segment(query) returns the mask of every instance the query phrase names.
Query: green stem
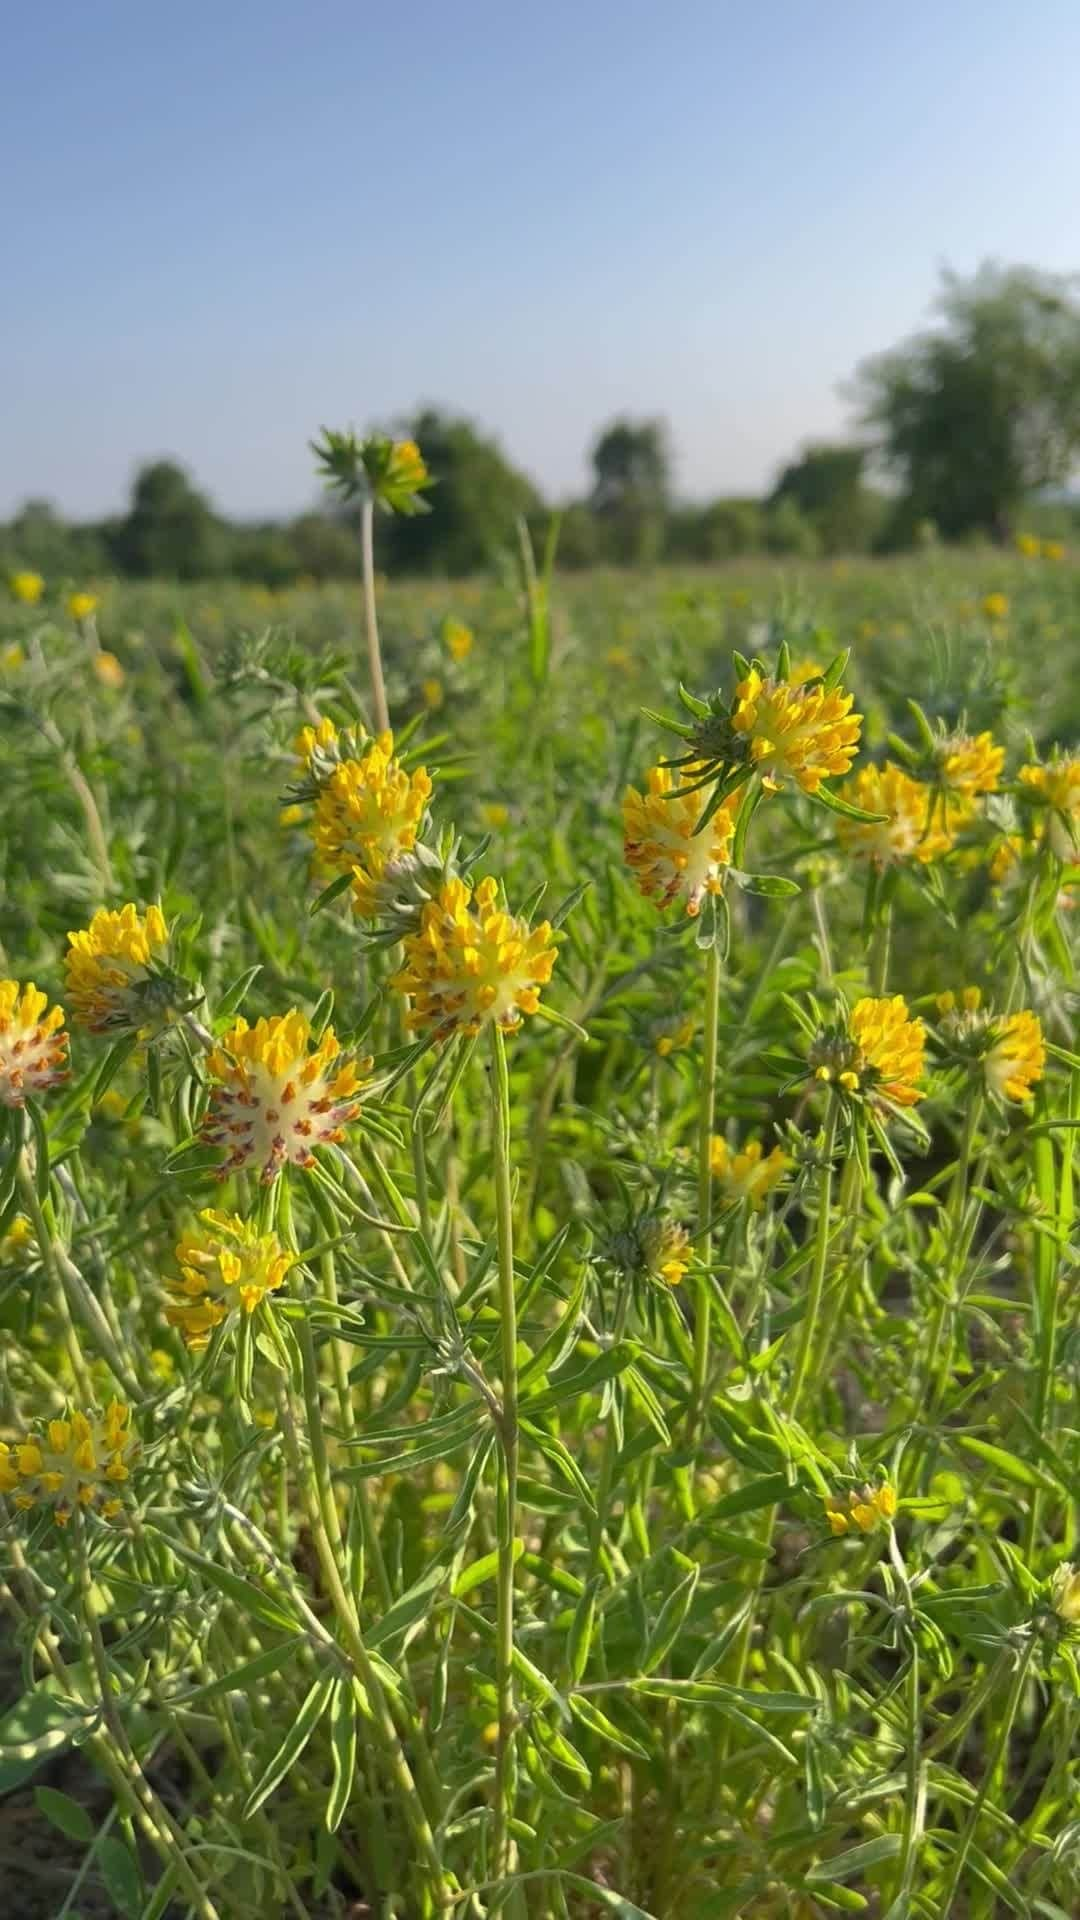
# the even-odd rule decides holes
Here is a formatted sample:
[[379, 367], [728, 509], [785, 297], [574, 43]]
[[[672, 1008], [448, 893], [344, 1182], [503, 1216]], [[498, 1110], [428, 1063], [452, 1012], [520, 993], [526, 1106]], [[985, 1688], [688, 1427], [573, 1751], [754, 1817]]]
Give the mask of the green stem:
[[814, 1249], [809, 1292], [787, 1410], [790, 1420], [796, 1418], [810, 1367], [827, 1270], [834, 1171], [833, 1163], [840, 1108], [836, 1095], [830, 1091], [819, 1190]]
[[940, 1908], [941, 1920], [948, 1920], [987, 1795], [995, 1778], [1007, 1759], [1008, 1746], [1014, 1721], [1020, 1704], [1035, 1646], [1033, 1635], [1028, 1640], [1017, 1666], [996, 1740], [987, 1761], [982, 1780], [958, 1842], [946, 1891]]
[[[982, 1096], [973, 1093], [966, 1116], [961, 1143], [947, 1204], [946, 1252], [942, 1277], [942, 1294], [932, 1327], [925, 1369], [925, 1377], [928, 1402], [926, 1419], [929, 1425], [942, 1398], [950, 1376], [953, 1334], [951, 1320], [955, 1298], [955, 1276], [962, 1263], [969, 1237], [965, 1232], [969, 1175], [976, 1131], [982, 1108]], [[949, 1334], [944, 1358], [939, 1365], [939, 1354], [947, 1329]]]
[[514, 1872], [517, 1853], [510, 1833], [516, 1796], [514, 1666], [514, 1545], [517, 1523], [518, 1425], [517, 1336], [510, 1145], [511, 1141], [509, 1084], [505, 1044], [500, 1027], [491, 1022], [491, 1097], [498, 1250], [498, 1282], [501, 1346], [502, 1402], [497, 1513], [497, 1556], [496, 1680], [498, 1707], [492, 1871], [498, 1879]]
[[58, 1317], [77, 1389], [87, 1407], [93, 1404], [94, 1394], [89, 1371], [72, 1315], [62, 1272], [55, 1255], [54, 1237], [45, 1219], [25, 1147], [19, 1153], [17, 1177], [21, 1194], [31, 1221], [43, 1268], [49, 1282], [55, 1309]]
[[885, 994], [889, 968], [891, 949], [893, 903], [890, 898], [879, 913], [874, 935], [871, 962], [871, 993], [879, 997]]
[[696, 1286], [692, 1388], [688, 1412], [689, 1437], [693, 1439], [704, 1420], [707, 1398], [710, 1348], [712, 1232], [710, 1224], [713, 1210], [711, 1144], [715, 1121], [720, 981], [720, 953], [714, 942], [708, 949], [706, 965], [702, 1073], [698, 1119], [697, 1161], [698, 1181], [697, 1210], [697, 1245], [699, 1272]]
[[369, 498], [362, 504], [361, 523], [364, 615], [375, 730], [379, 734], [389, 729], [389, 713], [384, 683], [377, 620], [374, 569], [374, 502]]

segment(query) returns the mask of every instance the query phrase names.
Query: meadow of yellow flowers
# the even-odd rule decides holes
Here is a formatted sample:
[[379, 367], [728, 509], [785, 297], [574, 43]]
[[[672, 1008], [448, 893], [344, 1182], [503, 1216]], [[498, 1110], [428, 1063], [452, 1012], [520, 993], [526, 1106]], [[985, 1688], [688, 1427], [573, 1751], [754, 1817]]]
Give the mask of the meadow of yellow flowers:
[[419, 511], [428, 477], [416, 447], [324, 436], [323, 467], [364, 510], [365, 590], [137, 587], [13, 576], [0, 606], [5, 856], [0, 952], [0, 1793], [40, 1837], [34, 1873], [0, 1864], [19, 1915], [339, 1916], [671, 1920], [1041, 1916], [1080, 1911], [1077, 1255], [1073, 1150], [1080, 1119], [1074, 916], [1080, 870], [1080, 681], [1070, 674], [1080, 577], [1060, 550], [725, 574], [393, 586], [378, 581], [374, 506]]

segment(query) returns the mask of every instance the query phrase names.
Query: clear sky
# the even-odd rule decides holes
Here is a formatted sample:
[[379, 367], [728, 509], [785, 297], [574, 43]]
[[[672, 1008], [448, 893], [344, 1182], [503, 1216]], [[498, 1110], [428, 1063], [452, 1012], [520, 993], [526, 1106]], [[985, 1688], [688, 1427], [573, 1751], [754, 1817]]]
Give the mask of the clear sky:
[[1062, 271], [1080, 265], [1080, 7], [1075, 0], [903, 0], [544, 0], [388, 0], [50, 0], [36, 7], [11, 3], [3, 12], [0, 136], [0, 517], [27, 495], [50, 497], [75, 516], [118, 509], [141, 458], [178, 456], [225, 511], [248, 515], [298, 509], [314, 497], [307, 440], [318, 425], [385, 422], [427, 400], [468, 413], [497, 433], [510, 455], [556, 496], [582, 487], [593, 432], [615, 412], [666, 415], [686, 496], [759, 489], [803, 438], [842, 432], [847, 415], [837, 389], [860, 360], [920, 324], [945, 262], [966, 273], [988, 256]]

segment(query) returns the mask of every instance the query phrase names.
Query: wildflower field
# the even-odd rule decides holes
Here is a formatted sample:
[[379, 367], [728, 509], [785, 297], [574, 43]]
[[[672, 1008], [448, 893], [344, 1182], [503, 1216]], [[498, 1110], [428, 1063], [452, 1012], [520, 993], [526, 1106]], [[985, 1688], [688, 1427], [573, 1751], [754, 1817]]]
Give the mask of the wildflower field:
[[739, 573], [561, 578], [543, 566], [472, 584], [377, 586], [381, 674], [361, 592], [13, 581], [0, 595], [0, 752], [5, 796], [0, 1025], [0, 1911], [17, 1916], [534, 1920], [1073, 1918], [1080, 1911], [1079, 1414], [1074, 1143], [1080, 1119], [1073, 911], [1080, 872], [1080, 576], [1069, 555], [1027, 550]]

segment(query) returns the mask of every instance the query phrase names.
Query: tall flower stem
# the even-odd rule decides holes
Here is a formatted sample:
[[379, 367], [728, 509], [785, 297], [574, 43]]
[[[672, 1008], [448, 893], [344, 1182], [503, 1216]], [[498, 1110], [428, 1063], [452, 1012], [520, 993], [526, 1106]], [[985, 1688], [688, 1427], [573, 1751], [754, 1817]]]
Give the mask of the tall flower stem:
[[514, 1637], [514, 1545], [517, 1522], [517, 1486], [519, 1453], [516, 1303], [514, 1269], [509, 1080], [504, 1037], [496, 1022], [491, 1023], [491, 1092], [498, 1251], [498, 1288], [501, 1342], [502, 1405], [497, 1502], [497, 1554], [496, 1680], [498, 1707], [492, 1871], [497, 1879], [513, 1872], [517, 1858], [510, 1829], [516, 1794], [515, 1752]]
[[694, 1437], [705, 1417], [710, 1349], [712, 1222], [713, 1204], [711, 1162], [711, 1143], [715, 1120], [718, 1049], [720, 954], [715, 942], [708, 947], [706, 966], [702, 1072], [698, 1120], [697, 1159], [698, 1181], [697, 1208], [697, 1248], [700, 1271], [696, 1285], [692, 1389], [689, 1410], [689, 1436]]
[[380, 734], [389, 728], [389, 712], [384, 684], [376, 607], [374, 561], [374, 501], [369, 496], [361, 506], [361, 531], [364, 615], [375, 730]]
[[796, 1418], [809, 1371], [823, 1295], [828, 1260], [834, 1172], [833, 1164], [839, 1116], [839, 1101], [834, 1093], [830, 1093], [818, 1195], [818, 1208], [809, 1292], [787, 1410], [790, 1419]]

